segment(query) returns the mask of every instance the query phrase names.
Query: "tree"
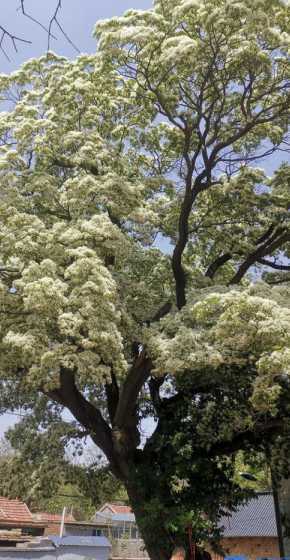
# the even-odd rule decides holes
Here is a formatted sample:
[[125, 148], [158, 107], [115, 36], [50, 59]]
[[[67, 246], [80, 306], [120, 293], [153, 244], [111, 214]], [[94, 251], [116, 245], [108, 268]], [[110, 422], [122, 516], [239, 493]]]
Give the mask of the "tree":
[[[54, 33], [55, 28], [59, 32], [72, 47], [75, 51], [80, 52], [77, 46], [72, 41], [61, 24], [59, 17], [62, 6], [62, 0], [57, 0], [53, 6], [53, 12], [48, 22], [47, 26], [36, 19], [27, 9], [25, 0], [20, 0], [20, 5], [18, 8], [24, 20], [26, 19], [31, 21], [42, 29], [47, 35], [47, 50], [50, 51], [51, 40], [57, 38]], [[16, 52], [18, 51], [19, 45], [31, 44], [32, 41], [23, 36], [19, 36], [5, 26], [0, 24], [0, 52], [10, 61], [9, 52], [11, 48]]]
[[124, 491], [119, 481], [113, 477], [100, 456], [90, 457], [90, 448], [86, 447], [86, 453], [84, 457], [78, 436], [78, 432], [73, 425], [69, 426], [60, 418], [55, 409], [50, 408], [50, 418], [48, 422], [48, 408], [45, 413], [46, 419], [42, 424], [42, 430], [38, 432], [39, 415], [41, 406], [38, 402], [38, 410], [34, 409], [35, 415], [25, 417], [7, 432], [7, 438], [1, 442], [0, 451], [0, 494], [12, 498], [21, 498], [33, 512], [45, 511], [53, 513], [61, 513], [65, 507], [71, 510], [76, 518], [90, 520], [95, 512], [104, 502], [119, 498], [124, 496]]
[[[156, 0], [153, 11], [132, 11], [97, 25], [98, 52], [71, 62], [52, 54], [26, 63], [18, 72], [0, 79], [2, 95], [15, 103], [11, 110], [1, 116], [1, 349], [2, 409], [23, 406], [32, 413], [41, 397], [48, 405], [68, 410], [77, 422], [81, 437], [85, 431], [105, 454], [111, 472], [124, 484], [151, 559], [165, 559], [174, 543], [187, 545], [190, 530], [196, 542], [218, 541], [218, 520], [224, 510], [232, 510], [247, 494], [235, 477], [235, 457], [238, 452], [276, 453], [285, 458], [284, 475], [288, 473], [286, 462], [289, 445], [289, 263], [290, 235], [288, 223], [290, 166], [284, 163], [270, 177], [258, 166], [277, 153], [287, 152], [290, 109], [289, 58], [289, 5], [280, 0], [202, 0]], [[143, 417], [156, 419], [155, 433], [141, 441]], [[158, 245], [162, 236], [173, 249], [162, 252]], [[40, 429], [46, 421], [45, 413], [37, 419]]]

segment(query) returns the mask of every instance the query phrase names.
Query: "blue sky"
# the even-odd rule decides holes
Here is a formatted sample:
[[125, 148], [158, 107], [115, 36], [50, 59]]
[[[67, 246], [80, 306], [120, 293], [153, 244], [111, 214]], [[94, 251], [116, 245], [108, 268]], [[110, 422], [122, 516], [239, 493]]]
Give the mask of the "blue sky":
[[[62, 0], [62, 9], [59, 15], [59, 21], [71, 39], [77, 46], [81, 52], [95, 52], [96, 44], [92, 34], [93, 28], [97, 20], [118, 15], [131, 8], [138, 9], [147, 9], [152, 7], [152, 0]], [[41, 28], [27, 19], [25, 19], [18, 8], [20, 4], [20, 0], [9, 0], [2, 9], [0, 17], [0, 24], [14, 34], [32, 41], [31, 45], [17, 43], [18, 53], [13, 52], [11, 43], [6, 39], [5, 48], [10, 58], [10, 63], [0, 51], [0, 73], [9, 73], [17, 69], [25, 60], [43, 55], [47, 48], [47, 35]], [[27, 12], [40, 21], [43, 25], [47, 24], [57, 4], [57, 0], [26, 0], [25, 4]], [[61, 55], [73, 58], [76, 54], [72, 47], [67, 43], [58, 30], [53, 29], [59, 39], [51, 43], [51, 49]], [[13, 424], [17, 418], [13, 415], [7, 415], [0, 416], [0, 438], [9, 425]]]
[[[147, 9], [152, 7], [152, 0], [62, 0], [62, 9], [59, 16], [60, 23], [81, 52], [95, 52], [95, 41], [92, 35], [93, 26], [97, 20], [118, 15], [131, 8], [138, 9]], [[18, 43], [19, 53], [14, 53], [7, 39], [5, 43], [7, 52], [11, 59], [10, 63], [0, 54], [0, 73], [8, 73], [14, 70], [27, 59], [39, 56], [45, 52], [47, 47], [47, 35], [42, 29], [24, 17], [19, 9], [20, 0], [9, 0], [2, 9], [0, 19], [0, 24], [14, 34], [32, 41], [32, 46]], [[57, 0], [25, 0], [26, 11], [44, 25], [48, 24], [57, 4]], [[62, 37], [58, 30], [54, 29], [58, 39], [51, 44], [52, 49], [59, 54], [70, 57], [74, 57], [75, 53], [72, 48]]]

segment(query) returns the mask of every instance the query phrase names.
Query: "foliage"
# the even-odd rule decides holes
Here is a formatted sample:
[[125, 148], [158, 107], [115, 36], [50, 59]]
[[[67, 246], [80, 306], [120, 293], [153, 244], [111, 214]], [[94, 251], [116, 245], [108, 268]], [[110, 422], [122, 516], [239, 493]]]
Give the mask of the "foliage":
[[[79, 442], [71, 440], [72, 432], [68, 433], [68, 428], [63, 421], [54, 419], [45, 432], [43, 428], [40, 432], [35, 429], [36, 423], [34, 418], [28, 417], [18, 423], [8, 431], [7, 437], [1, 445], [0, 464], [0, 494], [12, 498], [20, 498], [26, 503], [32, 511], [43, 511], [53, 513], [61, 513], [64, 507], [73, 512], [75, 519], [90, 520], [98, 507], [107, 501], [124, 497], [123, 489], [119, 481], [112, 476], [101, 457], [94, 455], [94, 461], [90, 458], [88, 452], [85, 458]], [[71, 444], [67, 450], [68, 437]], [[74, 459], [78, 456], [79, 460]]]
[[[154, 9], [145, 12], [131, 10], [122, 17], [97, 23], [98, 49], [96, 55], [81, 55], [74, 63], [51, 54], [28, 62], [15, 74], [0, 77], [1, 98], [12, 101], [11, 110], [1, 114], [0, 200], [1, 294], [1, 410], [22, 405], [35, 414], [38, 427], [50, 429], [51, 415], [67, 409], [77, 422], [67, 427], [67, 440], [88, 434], [106, 456], [111, 472], [124, 483], [152, 560], [165, 558], [173, 542], [185, 541], [186, 525], [193, 520], [195, 540], [217, 539], [217, 523], [224, 509], [234, 508], [249, 492], [240, 488], [235, 478], [235, 456], [239, 451], [277, 454], [277, 443], [283, 472], [288, 473], [290, 328], [289, 293], [289, 165], [284, 162], [268, 177], [261, 167], [265, 159], [288, 150], [287, 135], [290, 115], [289, 54], [290, 5], [280, 0], [202, 0], [156, 0]], [[157, 425], [154, 434], [141, 446], [142, 418], [155, 415]], [[157, 247], [160, 236], [166, 239], [170, 248], [166, 254]], [[53, 447], [59, 446], [59, 435], [54, 431]], [[38, 411], [39, 398], [45, 403]]]
[[[270, 468], [267, 463], [267, 459], [263, 453], [250, 453], [241, 452], [236, 455], [235, 468], [236, 473], [235, 475], [236, 481], [240, 486], [248, 488], [257, 492], [268, 492], [272, 490], [272, 484]], [[251, 479], [243, 476], [243, 475], [250, 475]]]

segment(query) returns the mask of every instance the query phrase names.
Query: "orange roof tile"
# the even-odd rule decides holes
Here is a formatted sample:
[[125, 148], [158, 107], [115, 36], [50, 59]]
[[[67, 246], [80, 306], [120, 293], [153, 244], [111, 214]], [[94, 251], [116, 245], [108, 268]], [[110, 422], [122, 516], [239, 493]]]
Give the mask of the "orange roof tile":
[[[37, 512], [34, 516], [35, 520], [45, 521], [47, 522], [56, 523], [60, 523], [62, 519], [62, 514], [58, 514], [46, 512]], [[65, 522], [67, 523], [71, 521], [75, 521], [75, 519], [72, 514], [67, 514], [65, 517]]]
[[125, 505], [121, 505], [112, 503], [109, 503], [105, 505], [111, 508], [113, 512], [117, 514], [128, 513], [132, 513], [132, 508], [129, 506]]
[[0, 521], [2, 524], [6, 522], [9, 524], [14, 523], [33, 523], [33, 517], [26, 504], [17, 499], [9, 499], [4, 497], [0, 497]]

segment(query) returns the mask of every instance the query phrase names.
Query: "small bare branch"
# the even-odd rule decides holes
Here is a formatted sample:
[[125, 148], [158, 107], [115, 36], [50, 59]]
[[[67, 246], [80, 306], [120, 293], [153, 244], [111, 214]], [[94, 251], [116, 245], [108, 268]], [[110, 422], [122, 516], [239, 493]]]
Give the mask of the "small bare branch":
[[[48, 27], [46, 26], [29, 12], [27, 11], [25, 0], [20, 0], [20, 3], [17, 9], [24, 17], [37, 25], [48, 34], [48, 52], [50, 49], [51, 39], [57, 40], [57, 38], [52, 31], [53, 26], [56, 26], [68, 43], [72, 46], [75, 51], [80, 52], [78, 48], [73, 42], [59, 21], [59, 13], [62, 7], [62, 0], [58, 0], [53, 14], [49, 21]], [[0, 24], [0, 50], [8, 61], [11, 61], [7, 51], [8, 50], [5, 46], [6, 39], [11, 45], [15, 52], [18, 52], [17, 43], [32, 44], [32, 41], [16, 35], [12, 33], [7, 29]]]
[[17, 46], [17, 42], [19, 42], [27, 44], [31, 44], [32, 42], [23, 38], [17, 36], [8, 31], [7, 29], [0, 25], [1, 38], [0, 39], [0, 49], [8, 61], [10, 62], [10, 59], [5, 49], [4, 44], [5, 39], [9, 39], [12, 44], [15, 51], [16, 52], [18, 52]]
[[[40, 27], [47, 33], [49, 33], [49, 32], [48, 28], [43, 25], [40, 21], [35, 18], [30, 14], [26, 11], [25, 4], [25, 0], [21, 0], [21, 3], [20, 8], [22, 13], [26, 18], [35, 23]], [[53, 35], [51, 35], [53, 39], [57, 40], [57, 38]]]
[[81, 52], [78, 48], [72, 41], [64, 30], [60, 23], [58, 19], [58, 15], [60, 10], [62, 7], [62, 0], [58, 0], [57, 3], [54, 13], [50, 20], [48, 28], [48, 46], [47, 50], [50, 51], [51, 39], [54, 38], [52, 32], [52, 28], [54, 24], [57, 26], [65, 38], [74, 49], [79, 53]]

